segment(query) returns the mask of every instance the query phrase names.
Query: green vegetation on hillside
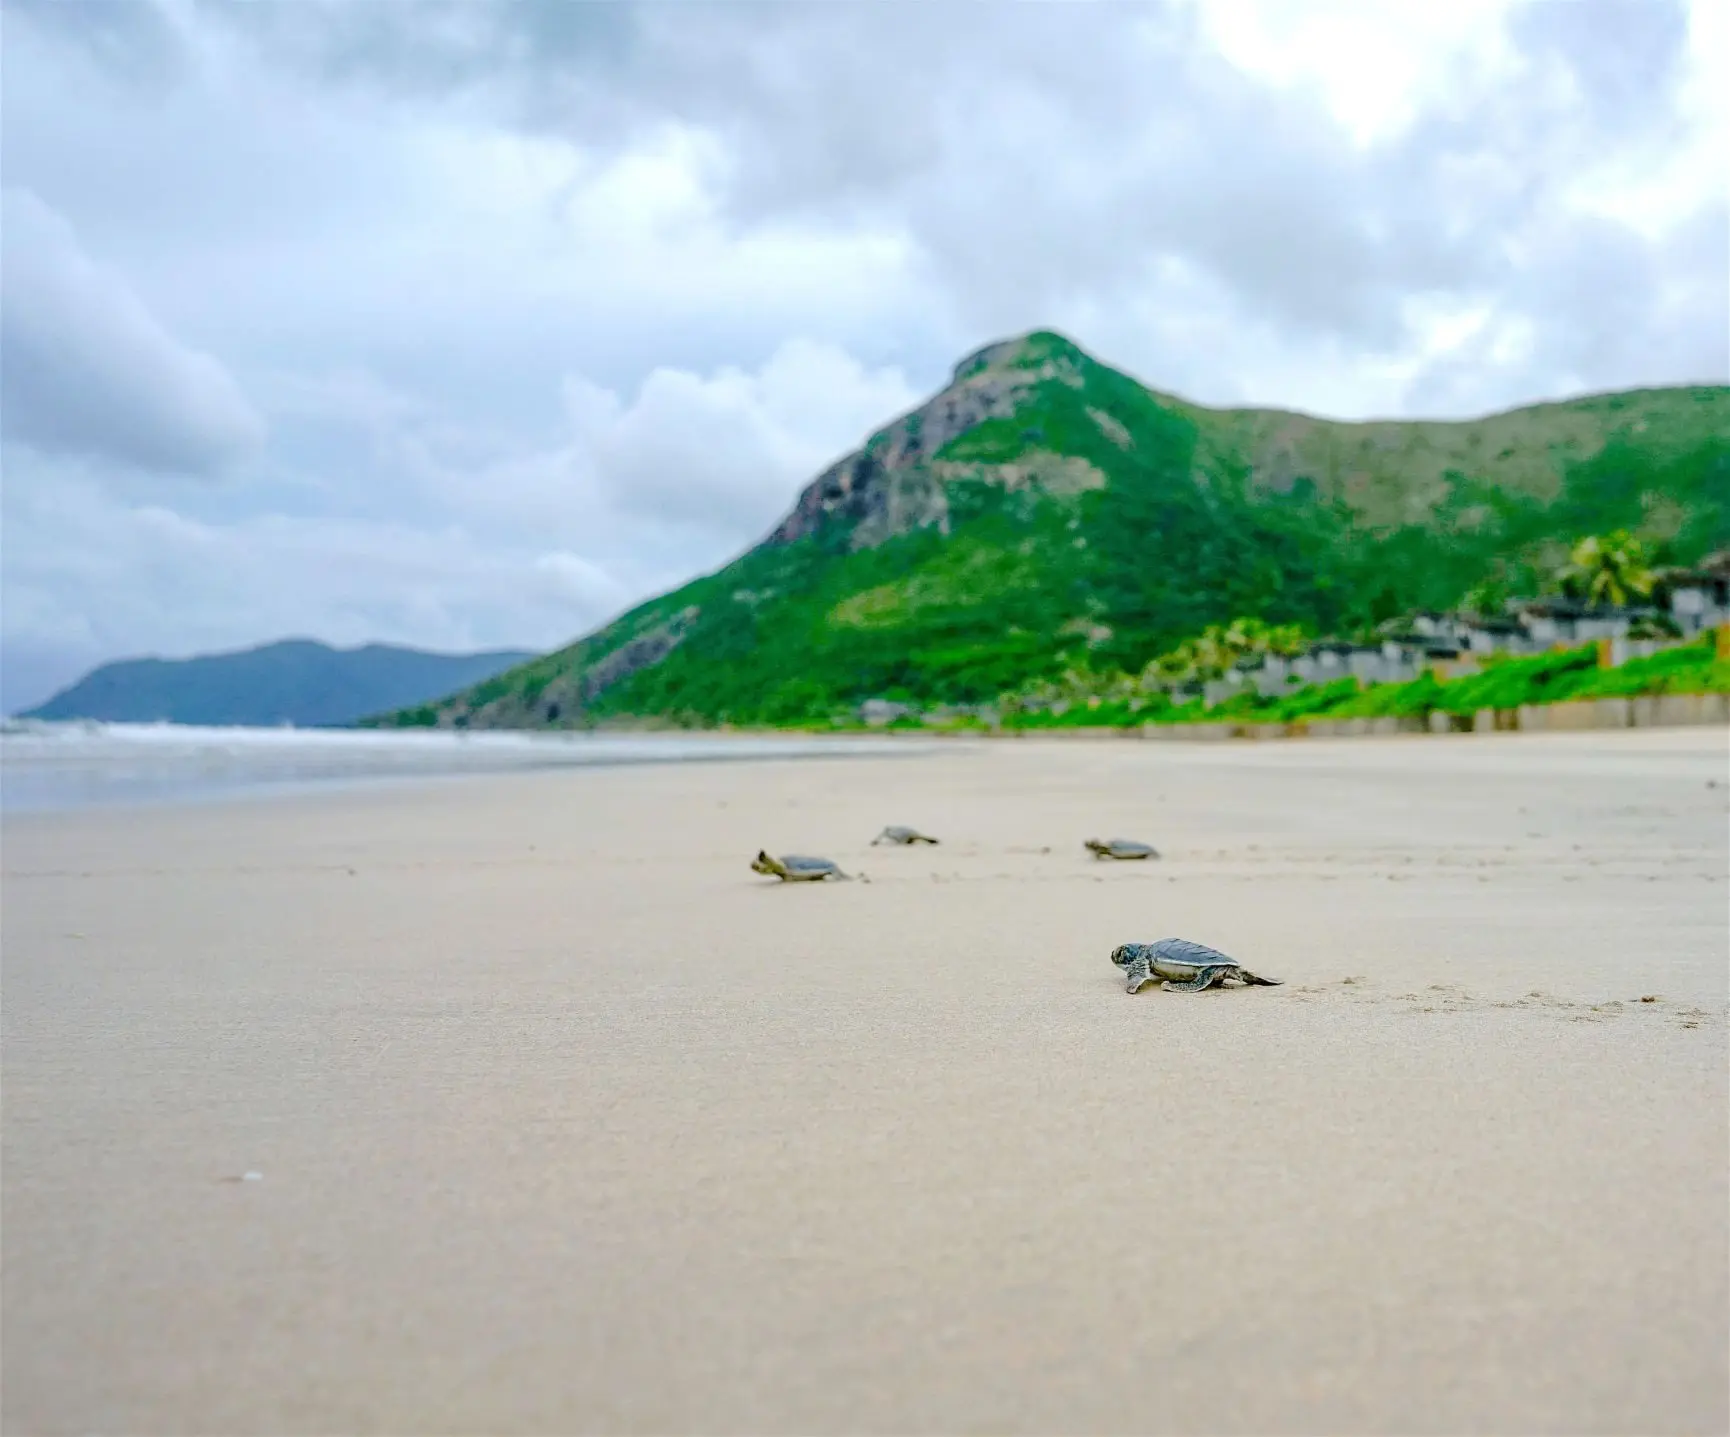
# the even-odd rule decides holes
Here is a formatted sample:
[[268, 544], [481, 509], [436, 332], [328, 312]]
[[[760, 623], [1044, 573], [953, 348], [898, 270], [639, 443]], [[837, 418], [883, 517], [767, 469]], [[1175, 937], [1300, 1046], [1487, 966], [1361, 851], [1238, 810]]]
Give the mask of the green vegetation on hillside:
[[[930, 454], [913, 444], [938, 402], [874, 435], [858, 471], [874, 516], [869, 527], [836, 517], [789, 542], [764, 543], [721, 571], [650, 602], [586, 639], [439, 704], [391, 716], [386, 722], [564, 726], [621, 723], [780, 725], [829, 722], [871, 697], [933, 705], [981, 703], [1077, 669], [1134, 673], [1187, 638], [1243, 615], [1321, 635], [1351, 635], [1413, 610], [1456, 606], [1469, 594], [1535, 592], [1581, 534], [1627, 530], [1643, 563], [1687, 562], [1730, 541], [1730, 387], [1701, 387], [1601, 396], [1462, 423], [1339, 424], [1271, 411], [1211, 411], [1157, 394], [1050, 334], [1036, 334], [962, 366], [944, 400], [975, 402], [982, 417]], [[904, 511], [925, 517], [898, 530], [892, 516]]]

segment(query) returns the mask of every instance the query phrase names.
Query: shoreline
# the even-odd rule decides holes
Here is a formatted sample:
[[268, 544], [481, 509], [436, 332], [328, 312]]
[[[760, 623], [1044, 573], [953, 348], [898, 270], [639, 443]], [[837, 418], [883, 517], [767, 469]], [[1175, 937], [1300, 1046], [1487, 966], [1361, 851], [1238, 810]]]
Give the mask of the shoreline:
[[[213, 774], [209, 759], [195, 776], [159, 763], [160, 772], [84, 761], [63, 736], [49, 739], [50, 748], [65, 748], [66, 772], [43, 780], [15, 758], [17, 734], [13, 734], [0, 794], [0, 820], [8, 824], [39, 814], [129, 811], [373, 792], [511, 773], [549, 774], [573, 769], [854, 758], [901, 758], [1013, 742], [1108, 743], [1136, 742], [1234, 747], [1285, 739], [1316, 745], [1339, 741], [1588, 736], [1595, 732], [1719, 730], [1730, 739], [1730, 695], [1706, 695], [1711, 702], [1704, 716], [1672, 706], [1634, 709], [1627, 700], [1547, 707], [1596, 711], [1582, 716], [1540, 714], [1536, 722], [1518, 722], [1527, 716], [1488, 710], [1447, 725], [1389, 719], [1318, 722], [1150, 724], [1127, 726], [1058, 725], [999, 729], [956, 728], [817, 730], [788, 729], [380, 730], [205, 729], [173, 725], [102, 725], [102, 737], [112, 729], [133, 730], [121, 740], [132, 755], [161, 757], [173, 748], [261, 754], [295, 744], [304, 732], [313, 735], [312, 762], [279, 761], [254, 773]], [[404, 750], [443, 748], [447, 762], [418, 767], [355, 764], [320, 767], [317, 759], [340, 754], [347, 738], [358, 752], [381, 733], [387, 740], [413, 735]], [[689, 746], [683, 753], [570, 757], [586, 748], [647, 743]], [[507, 762], [448, 762], [472, 749], [497, 749]], [[1615, 722], [1637, 714], [1663, 722]], [[1622, 705], [1606, 720], [1603, 705]]]
[[31, 813], [116, 809], [277, 797], [312, 791], [350, 791], [510, 772], [540, 773], [595, 767], [772, 761], [832, 757], [907, 756], [911, 748], [870, 734], [841, 747], [820, 736], [770, 732], [729, 734], [629, 733], [600, 734], [518, 731], [400, 735], [360, 730], [224, 729], [169, 725], [63, 726], [8, 734], [0, 744], [0, 805], [7, 818]]

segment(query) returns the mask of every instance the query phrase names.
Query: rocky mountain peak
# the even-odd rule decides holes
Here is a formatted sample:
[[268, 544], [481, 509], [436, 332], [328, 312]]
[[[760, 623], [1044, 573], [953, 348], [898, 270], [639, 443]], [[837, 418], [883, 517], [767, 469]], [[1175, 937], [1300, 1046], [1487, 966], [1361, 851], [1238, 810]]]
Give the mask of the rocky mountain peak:
[[767, 540], [772, 544], [793, 543], [835, 523], [846, 527], [854, 548], [868, 547], [896, 534], [947, 522], [947, 504], [942, 476], [933, 470], [934, 457], [955, 438], [988, 419], [1012, 417], [1026, 391], [1046, 382], [1080, 385], [1087, 356], [1071, 342], [1056, 333], [1040, 331], [986, 345], [956, 365], [950, 384], [925, 404], [874, 434], [863, 448], [839, 460], [807, 486], [788, 515]]

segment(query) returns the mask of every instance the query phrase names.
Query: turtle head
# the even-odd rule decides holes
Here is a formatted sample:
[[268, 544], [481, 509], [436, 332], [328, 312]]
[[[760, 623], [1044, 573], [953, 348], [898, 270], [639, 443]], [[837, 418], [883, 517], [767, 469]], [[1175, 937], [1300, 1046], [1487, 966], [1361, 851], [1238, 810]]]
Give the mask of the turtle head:
[[779, 866], [774, 859], [769, 856], [765, 850], [760, 850], [755, 859], [751, 862], [750, 867], [755, 871], [765, 874], [772, 874], [777, 872]]
[[1155, 979], [1151, 955], [1147, 944], [1131, 943], [1118, 946], [1111, 954], [1112, 963], [1124, 971], [1127, 993], [1134, 994]]

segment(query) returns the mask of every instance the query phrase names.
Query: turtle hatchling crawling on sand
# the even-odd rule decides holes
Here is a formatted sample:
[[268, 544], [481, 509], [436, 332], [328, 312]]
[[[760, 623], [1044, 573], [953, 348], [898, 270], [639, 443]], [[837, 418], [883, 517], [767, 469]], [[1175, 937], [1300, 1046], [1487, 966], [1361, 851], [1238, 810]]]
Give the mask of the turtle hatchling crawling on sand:
[[1102, 840], [1090, 838], [1084, 841], [1087, 848], [1098, 858], [1110, 858], [1120, 860], [1143, 860], [1159, 857], [1157, 851], [1150, 845], [1139, 841], [1121, 838]]
[[926, 844], [937, 844], [939, 841], [912, 828], [903, 826], [888, 826], [875, 838], [871, 841], [873, 846], [881, 844], [901, 845]]
[[776, 858], [761, 850], [750, 866], [755, 872], [776, 876], [787, 882], [810, 882], [834, 878], [844, 880], [850, 878], [832, 861], [824, 858], [795, 855], [786, 855]]
[[1111, 953], [1111, 962], [1125, 971], [1128, 992], [1134, 994], [1149, 982], [1160, 981], [1160, 986], [1169, 991], [1197, 992], [1228, 981], [1235, 981], [1245, 986], [1280, 986], [1280, 982], [1253, 974], [1229, 957], [1205, 945], [1181, 938], [1167, 938], [1151, 943], [1122, 944]]

